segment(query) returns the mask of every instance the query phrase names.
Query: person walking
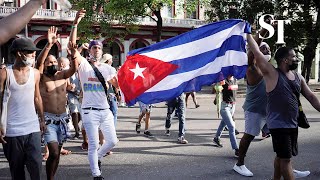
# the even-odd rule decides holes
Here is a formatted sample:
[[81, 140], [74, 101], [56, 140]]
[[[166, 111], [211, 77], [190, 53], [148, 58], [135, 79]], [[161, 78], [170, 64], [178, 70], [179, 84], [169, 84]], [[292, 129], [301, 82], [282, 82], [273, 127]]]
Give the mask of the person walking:
[[[2, 143], [5, 156], [9, 163], [11, 176], [12, 180], [22, 180], [26, 179], [25, 172], [25, 165], [30, 175], [31, 180], [40, 180], [42, 163], [41, 148], [41, 135], [45, 130], [45, 126], [43, 110], [43, 105], [39, 87], [40, 78], [40, 74], [38, 70], [31, 67], [35, 61], [36, 51], [40, 50], [34, 44], [31, 39], [24, 38], [20, 38], [13, 41], [10, 50], [15, 57], [15, 61], [14, 65], [0, 70], [0, 118], [3, 112], [2, 111], [2, 105], [3, 101], [7, 101], [7, 122], [5, 123], [0, 122], [0, 143]], [[4, 88], [8, 88], [11, 93], [10, 97], [3, 97]]]
[[214, 144], [219, 147], [223, 147], [223, 145], [221, 142], [220, 137], [225, 126], [227, 126], [229, 132], [229, 136], [232, 148], [235, 152], [235, 156], [239, 155], [238, 149], [238, 144], [236, 138], [235, 129], [235, 123], [233, 119], [234, 111], [235, 113], [236, 99], [236, 92], [238, 89], [238, 87], [236, 79], [231, 75], [229, 75], [226, 80], [222, 81], [221, 83], [223, 88], [222, 91], [222, 99], [220, 112], [222, 119], [218, 128], [215, 136], [213, 140]]

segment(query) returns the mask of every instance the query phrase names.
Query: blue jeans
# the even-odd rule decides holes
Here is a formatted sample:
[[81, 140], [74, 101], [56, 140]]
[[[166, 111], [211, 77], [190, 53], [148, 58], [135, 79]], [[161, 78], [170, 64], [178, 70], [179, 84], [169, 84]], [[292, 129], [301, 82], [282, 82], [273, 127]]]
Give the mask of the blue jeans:
[[117, 114], [118, 108], [116, 96], [113, 94], [109, 94], [109, 99], [108, 103], [109, 101], [110, 110], [112, 113], [114, 117], [114, 125], [116, 128], [117, 120]]
[[232, 148], [233, 149], [238, 149], [238, 144], [236, 139], [235, 130], [235, 122], [234, 122], [232, 117], [235, 111], [235, 104], [230, 104], [223, 101], [221, 103], [221, 108], [220, 112], [222, 119], [219, 126], [217, 130], [216, 137], [220, 138], [220, 137], [225, 126], [227, 126], [229, 131], [229, 136]]
[[167, 110], [167, 115], [166, 119], [165, 128], [169, 129], [171, 126], [171, 121], [173, 117], [173, 112], [176, 110], [178, 116], [179, 122], [179, 134], [178, 136], [180, 137], [185, 135], [185, 100], [183, 94], [179, 96], [170, 101], [167, 102], [168, 109]]

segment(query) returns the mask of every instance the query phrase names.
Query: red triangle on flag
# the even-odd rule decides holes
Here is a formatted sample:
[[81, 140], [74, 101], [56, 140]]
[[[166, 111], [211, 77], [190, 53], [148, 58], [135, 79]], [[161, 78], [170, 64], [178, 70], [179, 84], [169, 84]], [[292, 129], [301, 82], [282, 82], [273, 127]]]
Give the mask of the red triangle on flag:
[[176, 65], [153, 58], [148, 57], [143, 55], [136, 54], [128, 57], [123, 65], [118, 72], [118, 77], [119, 85], [125, 97], [126, 102], [130, 102], [139, 96], [159, 82], [179, 67]]

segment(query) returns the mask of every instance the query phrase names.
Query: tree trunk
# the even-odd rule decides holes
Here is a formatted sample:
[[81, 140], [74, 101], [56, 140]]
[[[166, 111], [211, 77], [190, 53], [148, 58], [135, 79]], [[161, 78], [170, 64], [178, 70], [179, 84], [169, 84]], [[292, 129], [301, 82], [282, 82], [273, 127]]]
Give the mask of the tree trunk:
[[155, 16], [156, 14], [157, 20], [157, 32], [156, 37], [157, 35], [156, 39], [156, 42], [160, 42], [161, 41], [162, 31], [163, 23], [160, 10], [156, 10], [158, 11], [154, 11]]

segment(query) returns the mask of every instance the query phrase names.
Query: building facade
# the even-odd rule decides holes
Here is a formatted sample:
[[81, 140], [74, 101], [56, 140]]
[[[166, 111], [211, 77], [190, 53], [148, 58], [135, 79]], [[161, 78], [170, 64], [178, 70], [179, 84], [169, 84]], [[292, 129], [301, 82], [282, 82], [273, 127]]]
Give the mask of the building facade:
[[[36, 13], [28, 24], [16, 37], [27, 37], [33, 40], [38, 48], [42, 48], [46, 45], [47, 41], [46, 37], [47, 31], [50, 26], [57, 26], [60, 37], [49, 53], [58, 57], [67, 55], [66, 49], [71, 28], [72, 23], [75, 17], [76, 13], [75, 11], [70, 11], [66, 12], [61, 10], [59, 6], [51, 0], [48, 0], [46, 4], [40, 9]], [[138, 31], [127, 35], [123, 38], [120, 39], [116, 38], [111, 42], [107, 39], [100, 39], [104, 45], [103, 53], [109, 53], [113, 55], [114, 66], [117, 67], [122, 65], [126, 58], [126, 54], [131, 50], [147, 46], [156, 42], [156, 22], [148, 17], [143, 18], [139, 18], [139, 27]], [[199, 7], [193, 12], [188, 14], [188, 13], [181, 11], [179, 7], [175, 5], [176, 1], [173, 0], [173, 5], [169, 7], [164, 7], [161, 12], [163, 17], [163, 21], [162, 40], [167, 39], [188, 31], [205, 24], [204, 17], [204, 10]], [[4, 0], [4, 4], [0, 4], [0, 18], [4, 17], [16, 11], [20, 7], [24, 5], [29, 0]], [[9, 53], [8, 49], [13, 39], [12, 39], [2, 46], [1, 45], [0, 58], [8, 64], [13, 64], [13, 58]]]

